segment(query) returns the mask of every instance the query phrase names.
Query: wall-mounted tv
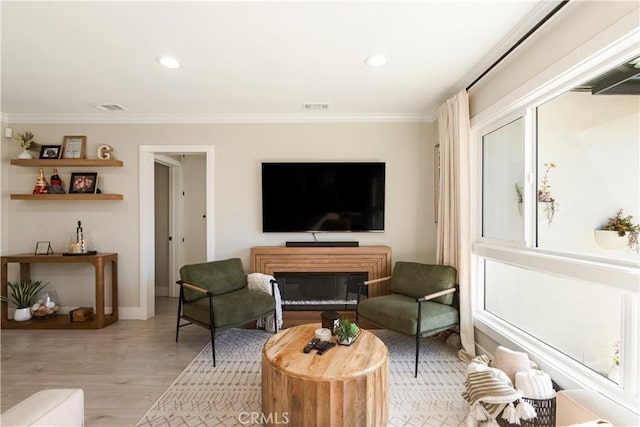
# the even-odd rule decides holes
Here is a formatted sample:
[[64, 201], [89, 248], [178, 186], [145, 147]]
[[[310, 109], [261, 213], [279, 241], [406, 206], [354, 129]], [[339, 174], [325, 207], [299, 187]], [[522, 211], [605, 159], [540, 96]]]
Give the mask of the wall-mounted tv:
[[262, 208], [263, 232], [384, 232], [385, 200], [385, 162], [312, 162], [306, 163], [292, 162], [282, 163], [262, 163]]

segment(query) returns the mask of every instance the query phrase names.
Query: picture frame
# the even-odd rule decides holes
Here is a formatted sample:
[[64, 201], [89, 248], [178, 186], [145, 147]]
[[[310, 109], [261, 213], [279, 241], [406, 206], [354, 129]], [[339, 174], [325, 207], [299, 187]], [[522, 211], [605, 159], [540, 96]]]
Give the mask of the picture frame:
[[97, 172], [71, 172], [71, 178], [69, 182], [69, 194], [75, 193], [90, 194], [96, 193], [97, 187], [97, 182], [98, 176]]
[[51, 246], [51, 242], [49, 241], [37, 241], [35, 251], [34, 250], [34, 255], [46, 255], [53, 254], [53, 250]]
[[39, 159], [59, 159], [61, 154], [61, 145], [42, 145], [40, 149]]
[[86, 136], [64, 136], [63, 141], [62, 158], [67, 159], [75, 158], [80, 159], [85, 158], [86, 148]]

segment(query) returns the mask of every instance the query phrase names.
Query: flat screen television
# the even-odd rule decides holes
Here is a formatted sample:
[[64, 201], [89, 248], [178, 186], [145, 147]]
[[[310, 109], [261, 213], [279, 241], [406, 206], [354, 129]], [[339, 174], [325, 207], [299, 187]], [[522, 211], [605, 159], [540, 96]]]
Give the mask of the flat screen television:
[[262, 163], [262, 210], [263, 232], [384, 232], [385, 200], [385, 162], [313, 162], [309, 163], [283, 162], [281, 163]]

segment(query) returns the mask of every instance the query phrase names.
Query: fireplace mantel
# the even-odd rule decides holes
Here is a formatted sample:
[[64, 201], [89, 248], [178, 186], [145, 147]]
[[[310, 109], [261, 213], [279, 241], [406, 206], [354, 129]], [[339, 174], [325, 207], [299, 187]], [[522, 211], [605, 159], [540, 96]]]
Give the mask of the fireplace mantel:
[[[279, 272], [367, 272], [369, 280], [385, 277], [391, 275], [391, 248], [387, 246], [330, 247], [302, 247], [268, 246], [269, 247], [251, 247], [251, 271], [272, 275]], [[383, 282], [371, 286], [369, 292], [370, 297], [389, 294], [388, 282]]]

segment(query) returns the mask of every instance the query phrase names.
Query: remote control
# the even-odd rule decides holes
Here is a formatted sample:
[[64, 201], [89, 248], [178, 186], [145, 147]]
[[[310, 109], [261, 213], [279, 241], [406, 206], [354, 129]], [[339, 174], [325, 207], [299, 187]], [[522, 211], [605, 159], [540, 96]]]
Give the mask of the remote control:
[[328, 341], [320, 341], [315, 345], [315, 349], [319, 352], [325, 349], [329, 346], [330, 342]]
[[314, 338], [304, 347], [303, 352], [305, 353], [309, 353], [312, 349], [316, 347], [316, 346], [320, 340], [318, 338]]
[[326, 346], [319, 350], [317, 352], [318, 355], [322, 355], [323, 354], [335, 346], [336, 346], [336, 344], [331, 342], [328, 342]]

